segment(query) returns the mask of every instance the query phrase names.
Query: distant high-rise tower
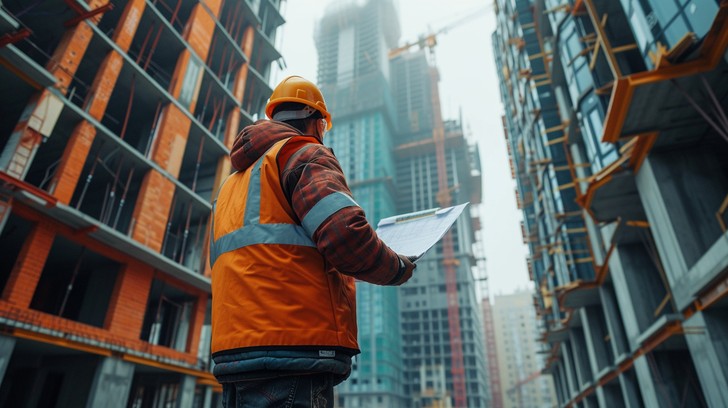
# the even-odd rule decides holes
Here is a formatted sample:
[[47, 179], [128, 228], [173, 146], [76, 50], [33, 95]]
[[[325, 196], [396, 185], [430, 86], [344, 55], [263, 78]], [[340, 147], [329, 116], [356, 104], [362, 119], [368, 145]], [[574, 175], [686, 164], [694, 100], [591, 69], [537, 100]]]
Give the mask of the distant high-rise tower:
[[[399, 34], [398, 20], [391, 0], [371, 0], [362, 5], [355, 2], [337, 3], [327, 10], [315, 34], [319, 57], [318, 81], [333, 116], [333, 128], [324, 141], [335, 150], [356, 200], [365, 211], [370, 222], [375, 226], [381, 218], [396, 214], [395, 199], [393, 144], [394, 126], [394, 107], [389, 86], [389, 64], [387, 51], [396, 44]], [[401, 342], [397, 288], [364, 284], [357, 285], [357, 306], [359, 329], [359, 341], [362, 353], [356, 360], [351, 378], [337, 389], [339, 406], [368, 406], [399, 407], [408, 405], [403, 392]]]
[[[453, 262], [456, 268], [460, 331], [467, 403], [468, 407], [485, 407], [489, 399], [482, 312], [476, 293], [476, 282], [472, 271], [478, 271], [477, 261], [483, 256], [472, 249], [480, 220], [467, 210], [451, 230], [454, 249], [454, 260], [444, 260], [442, 244], [438, 244], [420, 260], [414, 278], [400, 289], [400, 301], [404, 348], [405, 392], [413, 397], [415, 406], [446, 406], [449, 402], [453, 403], [452, 348], [451, 323], [449, 319], [444, 262]], [[398, 113], [400, 131], [397, 135], [395, 153], [397, 161], [396, 185], [398, 193], [397, 206], [399, 212], [410, 212], [437, 207], [439, 190], [436, 144], [433, 138], [433, 96], [438, 97], [431, 75], [437, 75], [428, 64], [424, 51], [401, 54], [392, 61], [393, 85]], [[457, 204], [467, 202], [474, 206], [481, 201], [481, 181], [480, 162], [477, 147], [466, 140], [460, 120], [449, 120], [444, 122], [445, 136], [445, 164], [452, 203]], [[436, 384], [444, 384], [446, 389], [438, 389]], [[444, 375], [441, 382], [436, 378], [437, 374]]]
[[507, 408], [546, 408], [554, 406], [556, 398], [553, 382], [550, 374], [541, 374], [544, 364], [543, 354], [539, 354], [540, 347], [538, 341], [540, 333], [533, 302], [532, 292], [523, 291], [509, 295], [495, 296], [495, 303], [492, 308], [494, 329], [500, 376], [502, 407]]

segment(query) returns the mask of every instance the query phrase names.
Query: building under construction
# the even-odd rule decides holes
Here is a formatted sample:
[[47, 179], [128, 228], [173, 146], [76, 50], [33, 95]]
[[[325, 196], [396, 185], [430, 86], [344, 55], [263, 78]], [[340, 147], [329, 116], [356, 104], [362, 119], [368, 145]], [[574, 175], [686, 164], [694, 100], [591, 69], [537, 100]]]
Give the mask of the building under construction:
[[206, 259], [207, 227], [212, 191], [230, 171], [228, 149], [238, 131], [258, 117], [271, 91], [268, 81], [272, 62], [282, 57], [273, 45], [278, 27], [283, 24], [279, 0], [88, 0], [59, 0], [36, 2], [5, 0], [0, 3], [0, 91], [5, 96], [0, 107], [0, 249], [0, 406], [111, 406], [115, 407], [212, 406], [220, 387], [209, 372], [209, 311], [210, 283]]
[[[476, 295], [477, 280], [484, 277], [484, 252], [475, 235], [480, 225], [476, 209], [481, 200], [481, 169], [478, 148], [464, 135], [462, 119], [441, 121], [437, 69], [427, 61], [425, 50], [398, 53], [391, 61], [392, 84], [398, 115], [399, 131], [395, 140], [397, 207], [400, 213], [418, 211], [445, 205], [442, 197], [449, 197], [452, 204], [470, 202], [471, 207], [458, 220], [447, 237], [420, 260], [414, 277], [400, 289], [400, 310], [403, 340], [405, 392], [413, 397], [413, 407], [446, 407], [447, 401], [456, 406], [478, 407], [489, 406], [488, 376], [482, 310]], [[440, 141], [434, 137], [438, 126], [443, 133]]]
[[[332, 2], [318, 27], [315, 35], [319, 58], [319, 82], [336, 123], [325, 142], [336, 152], [355, 198], [375, 226], [381, 218], [445, 205], [437, 197], [449, 196], [452, 204], [470, 201], [474, 205], [480, 202], [480, 164], [477, 149], [466, 140], [460, 121], [442, 121], [433, 69], [426, 60], [424, 51], [410, 52], [405, 48], [391, 60], [390, 49], [396, 49], [400, 34], [396, 9], [392, 0], [371, 0], [364, 2]], [[463, 215], [452, 231], [449, 245], [439, 245], [419, 261], [415, 276], [400, 289], [363, 284], [357, 286], [357, 308], [362, 355], [358, 357], [350, 379], [337, 388], [339, 407], [466, 407], [487, 406], [487, 376], [481, 314], [475, 293], [474, 270], [479, 270], [473, 248], [477, 219]], [[438, 128], [442, 137], [436, 140], [435, 135]]]
[[728, 213], [728, 74], [728, 0], [655, 1], [567, 0], [496, 0], [497, 28], [493, 40], [505, 113], [503, 123], [517, 187], [517, 199], [524, 216], [523, 239], [530, 248], [529, 271], [536, 286], [534, 305], [546, 328], [542, 338], [548, 359], [545, 370], [554, 376], [559, 406], [600, 407], [726, 406], [728, 402], [728, 357], [724, 343], [728, 328]]

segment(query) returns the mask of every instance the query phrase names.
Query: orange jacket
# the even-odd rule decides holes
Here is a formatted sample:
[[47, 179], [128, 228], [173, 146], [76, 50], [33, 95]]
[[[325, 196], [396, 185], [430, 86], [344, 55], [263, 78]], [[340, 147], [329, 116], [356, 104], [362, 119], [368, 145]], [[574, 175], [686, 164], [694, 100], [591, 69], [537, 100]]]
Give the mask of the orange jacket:
[[232, 174], [221, 187], [213, 207], [210, 259], [212, 266], [212, 354], [234, 350], [319, 348], [323, 346], [344, 350], [351, 354], [358, 354], [354, 279], [331, 269], [327, 272], [324, 260], [311, 239], [317, 224], [340, 209], [357, 204], [347, 194], [333, 193], [313, 209], [299, 225], [281, 187], [280, 174], [276, 158], [279, 151], [291, 139], [285, 139], [276, 143], [252, 166], [244, 171]]

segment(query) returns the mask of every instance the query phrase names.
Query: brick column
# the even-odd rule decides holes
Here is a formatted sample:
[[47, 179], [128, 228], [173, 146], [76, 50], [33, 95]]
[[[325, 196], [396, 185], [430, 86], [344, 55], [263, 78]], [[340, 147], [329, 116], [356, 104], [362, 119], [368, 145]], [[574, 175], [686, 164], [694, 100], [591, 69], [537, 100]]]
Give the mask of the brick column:
[[22, 308], [28, 308], [30, 305], [47, 258], [54, 240], [55, 234], [51, 227], [42, 223], [38, 223], [30, 233], [24, 244], [18, 257], [2, 294], [2, 299]]
[[208, 301], [208, 293], [200, 293], [196, 302], [195, 305], [194, 313], [191, 319], [190, 324], [191, 335], [188, 342], [187, 349], [189, 353], [199, 358], [197, 354], [201, 335], [202, 326], [204, 325], [205, 317]]
[[112, 333], [124, 337], [138, 339], [142, 329], [148, 297], [152, 282], [154, 271], [152, 267], [134, 262], [124, 266], [118, 278], [112, 296], [104, 327]]
[[[53, 194], [62, 202], [68, 204], [71, 200], [96, 134], [96, 129], [87, 121], [83, 120], [74, 128], [49, 188], [49, 192]], [[106, 56], [100, 66], [83, 107], [91, 116], [100, 121], [105, 113], [110, 98], [123, 66], [123, 56], [118, 52], [112, 49]], [[114, 32], [113, 40], [122, 51], [126, 52], [131, 44], [145, 8], [145, 0], [132, 0], [127, 4]]]
[[[181, 105], [190, 112], [194, 112], [202, 80], [204, 62], [208, 55], [210, 45], [215, 28], [214, 18], [219, 14], [222, 0], [205, 0], [206, 6], [200, 3], [195, 5], [185, 28], [183, 37], [190, 45], [194, 54], [187, 49], [183, 50], [178, 59], [169, 89], [171, 95], [179, 101]], [[175, 190], [174, 184], [155, 170], [150, 170], [145, 176], [135, 207], [131, 237], [157, 251], [161, 251], [166, 227]], [[161, 119], [152, 147], [151, 159], [174, 177], [178, 177], [188, 138], [191, 122], [187, 115], [174, 104], [169, 104], [162, 109]]]

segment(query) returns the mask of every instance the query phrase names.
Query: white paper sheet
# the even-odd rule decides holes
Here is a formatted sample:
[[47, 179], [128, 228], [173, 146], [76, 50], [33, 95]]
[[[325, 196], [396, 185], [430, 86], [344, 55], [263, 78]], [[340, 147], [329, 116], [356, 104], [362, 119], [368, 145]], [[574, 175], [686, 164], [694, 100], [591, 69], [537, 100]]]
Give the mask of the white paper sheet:
[[395, 216], [383, 219], [379, 223], [376, 232], [380, 238], [393, 250], [401, 255], [420, 257], [424, 254], [441, 239], [454, 223], [469, 203], [459, 205], [442, 209], [433, 209]]

